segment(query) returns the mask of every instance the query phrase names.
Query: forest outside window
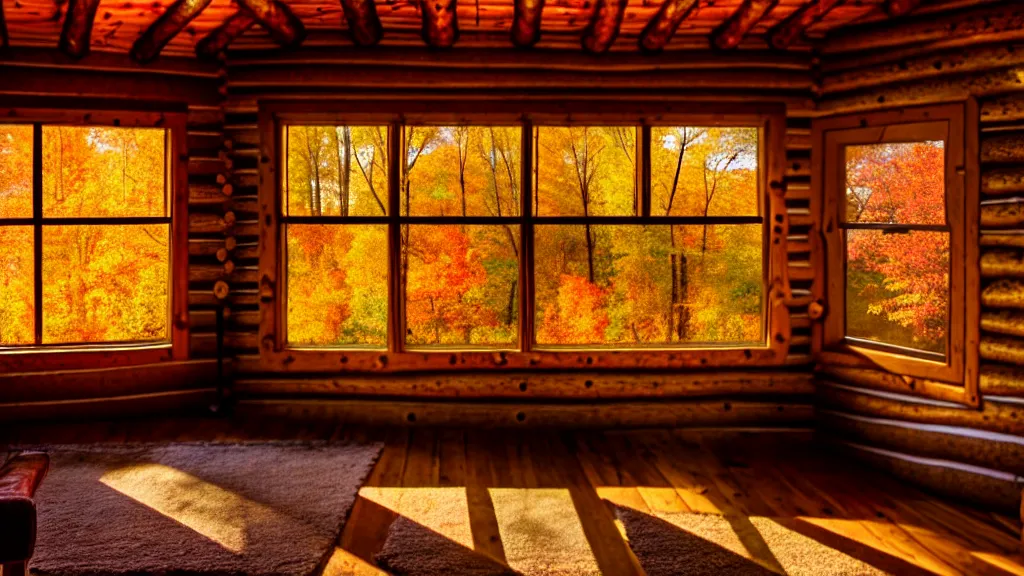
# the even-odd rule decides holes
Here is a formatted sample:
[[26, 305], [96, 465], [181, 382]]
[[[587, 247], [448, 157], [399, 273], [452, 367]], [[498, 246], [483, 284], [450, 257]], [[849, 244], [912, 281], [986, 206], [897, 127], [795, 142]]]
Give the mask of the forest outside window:
[[419, 124], [313, 124], [286, 121], [281, 128], [280, 225], [284, 300], [276, 308], [284, 318], [282, 345], [287, 348], [407, 351], [489, 351], [532, 352], [587, 349], [767, 348], [768, 320], [763, 125], [645, 125]]
[[948, 381], [963, 381], [964, 297], [964, 201], [963, 156], [962, 116], [945, 119], [936, 114], [924, 114], [921, 122], [903, 118], [889, 123], [880, 115], [878, 125], [825, 131], [826, 206], [837, 225], [829, 243], [831, 313], [826, 323], [826, 345], [837, 350], [853, 350], [899, 373]]
[[0, 256], [0, 348], [8, 351], [70, 345], [171, 343], [171, 220], [168, 143], [169, 129], [34, 124], [0, 124], [0, 243], [4, 248]]

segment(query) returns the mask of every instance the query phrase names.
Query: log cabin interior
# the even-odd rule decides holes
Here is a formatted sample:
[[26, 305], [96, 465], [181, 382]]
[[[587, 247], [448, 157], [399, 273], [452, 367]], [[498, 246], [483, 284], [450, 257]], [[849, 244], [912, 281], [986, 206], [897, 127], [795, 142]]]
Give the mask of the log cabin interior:
[[1021, 574], [1021, 490], [1024, 485], [1024, 3], [1006, 0], [1, 0], [0, 15], [0, 568], [3, 575], [205, 574], [376, 575]]

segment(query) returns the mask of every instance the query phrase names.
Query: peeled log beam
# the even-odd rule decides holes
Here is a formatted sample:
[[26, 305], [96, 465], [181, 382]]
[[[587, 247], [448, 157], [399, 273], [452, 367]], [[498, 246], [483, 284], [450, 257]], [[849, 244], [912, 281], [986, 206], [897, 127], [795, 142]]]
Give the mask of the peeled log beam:
[[681, 23], [697, 6], [697, 0], [664, 0], [655, 16], [648, 22], [640, 36], [639, 43], [641, 50], [653, 52], [662, 50], [668, 43], [674, 35]]
[[1012, 163], [1024, 163], [1024, 133], [1018, 132], [1006, 134], [988, 135], [983, 138], [981, 145], [981, 162]]
[[819, 21], [843, 0], [813, 0], [799, 8], [769, 32], [769, 42], [774, 48], [782, 50], [786, 49], [803, 36], [807, 29]]
[[908, 14], [916, 8], [919, 4], [921, 0], [887, 0], [886, 9], [890, 16], [897, 17]]
[[983, 289], [981, 296], [981, 302], [983, 307], [990, 308], [1001, 308], [1024, 309], [1024, 283], [1016, 280], [1001, 279], [990, 284]]
[[421, 8], [422, 27], [421, 32], [423, 40], [428, 46], [438, 48], [447, 48], [452, 46], [458, 41], [459, 31], [457, 16], [457, 0], [421, 0], [420, 4]]
[[981, 358], [994, 361], [1018, 365], [1024, 365], [1024, 341], [1016, 338], [1008, 337], [1000, 337], [983, 335], [981, 339], [979, 349]]
[[590, 20], [583, 32], [582, 41], [583, 48], [590, 53], [597, 54], [606, 52], [614, 41], [618, 34], [620, 29], [627, 2], [626, 0], [597, 0], [597, 4]]
[[1024, 370], [1008, 366], [986, 364], [981, 367], [979, 383], [980, 391], [983, 395], [1024, 396]]
[[981, 274], [983, 278], [1005, 278], [1009, 277], [1024, 278], [1024, 256], [1021, 252], [1008, 250], [994, 250], [994, 251], [983, 253], [980, 260]]
[[352, 35], [352, 39], [355, 44], [361, 46], [373, 46], [379, 43], [383, 35], [383, 28], [377, 12], [374, 0], [340, 0], [349, 29]]
[[1007, 310], [1002, 310], [998, 311], [984, 311], [981, 315], [980, 324], [983, 331], [1014, 336], [1024, 337], [1024, 313]]
[[754, 27], [778, 2], [778, 0], [744, 0], [743, 4], [712, 34], [712, 45], [720, 49], [731, 49], [737, 47], [750, 29]]
[[273, 40], [278, 44], [285, 47], [291, 47], [296, 46], [304, 40], [306, 32], [303, 24], [293, 12], [284, 4], [277, 0], [238, 0], [238, 4], [251, 13], [263, 27], [267, 29]]
[[541, 18], [545, 0], [515, 0], [515, 8], [511, 34], [511, 38], [514, 45], [521, 48], [528, 48], [533, 46], [539, 41], [541, 33]]
[[76, 59], [80, 58], [89, 52], [93, 24], [99, 0], [69, 0], [64, 23], [58, 46], [59, 50], [70, 57]]
[[982, 173], [981, 182], [981, 189], [984, 194], [991, 195], [1006, 195], [1024, 192], [1024, 169], [1020, 168], [999, 168], [986, 170]]
[[256, 18], [250, 13], [244, 10], [239, 10], [230, 16], [219, 26], [198, 42], [195, 49], [197, 56], [208, 58], [212, 58], [223, 51], [237, 38], [257, 23]]
[[1012, 228], [1024, 222], [1024, 200], [1009, 199], [1008, 201], [1001, 201], [983, 204], [980, 211], [980, 223], [983, 228]]
[[141, 63], [148, 63], [157, 57], [163, 48], [212, 2], [212, 0], [177, 0], [139, 37], [133, 45], [130, 54], [133, 59]]

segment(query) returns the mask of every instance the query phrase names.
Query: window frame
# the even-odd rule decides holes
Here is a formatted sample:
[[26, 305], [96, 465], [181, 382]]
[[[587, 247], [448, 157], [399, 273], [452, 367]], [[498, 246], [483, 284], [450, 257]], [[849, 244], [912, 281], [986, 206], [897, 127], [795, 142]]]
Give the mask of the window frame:
[[[453, 103], [442, 105], [405, 101], [392, 102], [310, 103], [300, 106], [285, 102], [261, 102], [258, 116], [263, 151], [260, 169], [260, 369], [270, 371], [400, 372], [417, 370], [623, 368], [662, 369], [723, 366], [775, 366], [784, 364], [789, 345], [789, 309], [783, 304], [788, 290], [785, 247], [787, 229], [783, 193], [785, 119], [783, 106], [688, 104], [641, 105], [626, 113], [618, 103], [562, 101]], [[637, 126], [637, 167], [643, 214], [636, 216], [589, 217], [589, 223], [667, 225], [679, 220], [704, 218], [650, 216], [646, 209], [651, 194], [648, 164], [650, 126], [749, 126], [759, 128], [759, 181], [763, 227], [764, 346], [710, 346], [694, 347], [536, 346], [532, 303], [524, 296], [532, 293], [534, 224], [583, 221], [583, 217], [534, 216], [531, 212], [535, 181], [536, 126], [624, 125]], [[388, 125], [389, 129], [389, 215], [364, 223], [389, 223], [389, 330], [386, 349], [295, 347], [285, 344], [286, 281], [282, 210], [284, 193], [284, 136], [287, 125]], [[519, 338], [510, 348], [437, 348], [406, 345], [403, 338], [404, 302], [394, 276], [398, 274], [402, 224], [497, 224], [508, 220], [520, 227], [521, 257], [519, 271]], [[400, 175], [404, 125], [522, 125], [519, 216], [498, 218], [489, 216], [469, 217], [401, 216]], [[366, 219], [348, 217], [345, 221], [355, 225]]]
[[[28, 372], [42, 370], [102, 368], [145, 364], [189, 359], [188, 273], [188, 152], [186, 138], [187, 113], [183, 111], [127, 111], [0, 107], [3, 124], [33, 125], [33, 215], [23, 219], [14, 219], [34, 228], [34, 258], [41, 258], [40, 232], [47, 220], [86, 225], [100, 225], [122, 221], [167, 221], [170, 229], [169, 243], [168, 336], [166, 340], [151, 342], [71, 343], [18, 345], [0, 349], [0, 372]], [[167, 215], [162, 217], [87, 217], [74, 219], [42, 217], [40, 201], [42, 170], [41, 160], [42, 128], [49, 125], [84, 127], [159, 128], [166, 130], [166, 199]], [[36, 322], [43, 311], [40, 300], [42, 290], [37, 272], [34, 290], [37, 303]], [[42, 326], [36, 325], [36, 334], [40, 332]]]
[[[829, 307], [822, 328], [819, 360], [823, 363], [882, 369], [911, 379], [909, 389], [920, 395], [977, 406], [979, 294], [978, 247], [970, 239], [977, 238], [979, 223], [977, 136], [977, 103], [971, 100], [966, 102], [833, 117], [817, 120], [814, 125], [814, 142], [819, 145], [814, 163], [815, 188], [821, 190], [826, 258], [825, 297]], [[842, 159], [845, 146], [880, 143], [917, 142], [936, 139], [934, 129], [944, 123], [946, 225], [950, 240], [950, 273], [947, 315], [947, 351], [943, 362], [919, 353], [900, 353], [900, 346], [847, 338], [845, 325], [846, 305], [845, 181], [845, 163]], [[898, 228], [916, 227], [894, 225]]]

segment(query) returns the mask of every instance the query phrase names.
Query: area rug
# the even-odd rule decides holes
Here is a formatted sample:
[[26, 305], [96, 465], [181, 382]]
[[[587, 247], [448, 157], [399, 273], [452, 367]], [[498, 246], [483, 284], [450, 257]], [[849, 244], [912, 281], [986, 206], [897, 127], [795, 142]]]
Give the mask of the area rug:
[[57, 576], [92, 576], [102, 574], [195, 574], [306, 575], [316, 572], [331, 552], [361, 486], [381, 452], [380, 444], [211, 444], [187, 443], [125, 446], [103, 445], [33, 447], [51, 453], [51, 470], [37, 494], [39, 526], [36, 553], [30, 565], [35, 572]]
[[[743, 519], [756, 535], [757, 542], [744, 544], [731, 520], [719, 515], [692, 513], [659, 513], [652, 515], [617, 505], [616, 513], [623, 526], [630, 546], [648, 576], [690, 576], [714, 574], [725, 574], [747, 576], [769, 576], [773, 574], [785, 574], [789, 576], [879, 576], [887, 573], [875, 567], [796, 532], [768, 517], [752, 517]], [[762, 551], [756, 558], [748, 550], [754, 543]]]

